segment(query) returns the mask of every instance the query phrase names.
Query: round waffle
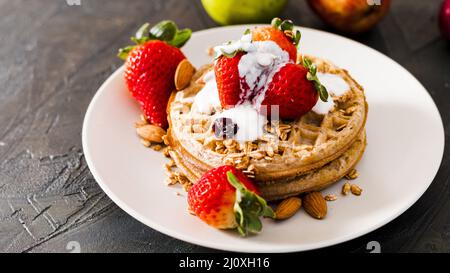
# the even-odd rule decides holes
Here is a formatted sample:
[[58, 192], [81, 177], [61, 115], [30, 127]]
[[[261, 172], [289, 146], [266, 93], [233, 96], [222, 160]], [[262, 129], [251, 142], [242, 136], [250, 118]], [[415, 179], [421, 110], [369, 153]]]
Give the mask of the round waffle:
[[[212, 69], [212, 64], [200, 68], [194, 76], [189, 87], [184, 90], [174, 93], [169, 104], [168, 113], [170, 126], [166, 140], [171, 148], [170, 154], [180, 169], [194, 184], [201, 175], [210, 169], [225, 164], [231, 164], [242, 170], [262, 186], [264, 195], [277, 197], [315, 189], [321, 185], [327, 185], [345, 175], [344, 171], [357, 162], [364, 149], [362, 145], [355, 144], [365, 142], [364, 127], [367, 115], [367, 105], [362, 87], [349, 75], [347, 71], [339, 68], [329, 62], [313, 57], [309, 57], [317, 66], [319, 72], [335, 74], [342, 78], [350, 88], [345, 94], [339, 97], [334, 97], [335, 108], [325, 115], [320, 115], [311, 111], [296, 121], [280, 121], [275, 124], [267, 124], [266, 131], [262, 137], [256, 141], [241, 143], [231, 139], [223, 140], [215, 137], [212, 127], [216, 115], [220, 113], [221, 109], [210, 115], [198, 113], [191, 108], [196, 94], [203, 88], [204, 84], [202, 77], [206, 72]], [[348, 164], [344, 166], [334, 175], [322, 177], [313, 171], [329, 165], [349, 151], [353, 151]], [[293, 187], [298, 183], [309, 185], [304, 187]], [[275, 191], [279, 183], [280, 191]]]

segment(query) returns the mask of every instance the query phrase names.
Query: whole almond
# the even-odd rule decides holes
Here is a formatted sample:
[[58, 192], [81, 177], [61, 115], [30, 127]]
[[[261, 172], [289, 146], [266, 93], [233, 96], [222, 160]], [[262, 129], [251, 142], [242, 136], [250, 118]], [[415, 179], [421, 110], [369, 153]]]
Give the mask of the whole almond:
[[327, 205], [325, 200], [320, 192], [312, 192], [308, 194], [303, 198], [303, 206], [306, 212], [311, 216], [317, 219], [322, 219], [326, 216], [327, 212]]
[[135, 129], [137, 130], [137, 134], [143, 139], [147, 141], [158, 143], [164, 142], [163, 141], [162, 137], [166, 134], [165, 130], [157, 126], [153, 125], [146, 125]]
[[186, 59], [184, 59], [184, 60], [180, 62], [176, 70], [175, 77], [175, 86], [177, 90], [181, 90], [187, 87], [189, 84], [195, 72], [195, 69], [190, 62]]
[[275, 219], [280, 220], [288, 219], [289, 218], [293, 216], [300, 208], [302, 204], [302, 200], [300, 198], [296, 197], [292, 197], [285, 199], [279, 204], [275, 210]]

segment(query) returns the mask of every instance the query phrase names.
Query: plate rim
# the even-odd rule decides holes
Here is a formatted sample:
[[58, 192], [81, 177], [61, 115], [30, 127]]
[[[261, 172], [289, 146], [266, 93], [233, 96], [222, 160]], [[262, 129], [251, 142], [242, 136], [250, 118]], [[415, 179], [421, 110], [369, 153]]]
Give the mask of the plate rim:
[[[96, 182], [112, 201], [128, 214], [140, 222], [149, 227], [170, 237], [200, 246], [206, 247], [219, 250], [252, 253], [263, 253], [267, 251], [260, 251], [251, 247], [246, 247], [246, 244], [236, 245], [236, 246], [216, 244], [212, 241], [201, 240], [196, 238], [165, 227], [157, 222], [148, 219], [123, 201], [112, 191], [103, 180], [101, 174], [99, 174], [91, 157], [90, 151], [87, 145], [88, 139], [88, 134], [87, 125], [94, 110], [93, 106], [110, 83], [123, 73], [124, 65], [122, 65], [107, 78], [97, 90], [90, 102], [83, 120], [82, 131], [82, 147], [86, 162]], [[424, 184], [423, 189], [420, 191], [395, 213], [374, 225], [356, 232], [342, 236], [329, 240], [299, 245], [292, 245], [280, 247], [274, 247], [271, 252], [281, 253], [313, 250], [335, 245], [355, 239], [374, 231], [394, 220], [415, 204], [423, 195], [433, 182], [441, 167], [445, 149], [445, 130], [443, 124], [442, 117], [438, 108], [431, 95], [419, 80], [408, 70], [390, 57], [379, 51], [359, 42], [337, 34], [317, 29], [299, 26], [294, 26], [297, 28], [332, 36], [338, 39], [343, 39], [349, 42], [365, 48], [390, 62], [408, 74], [420, 86], [426, 91], [425, 93], [432, 104], [439, 120], [442, 142], [441, 157], [440, 155], [439, 164], [434, 168], [431, 180]], [[193, 36], [225, 29], [238, 29], [256, 27], [262, 24], [245, 24], [239, 25], [210, 28], [193, 32]]]

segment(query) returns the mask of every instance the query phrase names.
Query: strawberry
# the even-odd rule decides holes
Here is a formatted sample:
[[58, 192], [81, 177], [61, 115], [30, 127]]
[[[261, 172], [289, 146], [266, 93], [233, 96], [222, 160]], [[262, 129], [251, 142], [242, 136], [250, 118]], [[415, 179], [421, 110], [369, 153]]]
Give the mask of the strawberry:
[[215, 71], [217, 85], [219, 92], [219, 96], [221, 104], [224, 108], [229, 108], [237, 104], [240, 100], [240, 95], [241, 91], [240, 84], [240, 79], [238, 67], [239, 62], [244, 53], [239, 51], [234, 57], [229, 57], [223, 56], [219, 57], [214, 67]]
[[275, 105], [279, 105], [279, 115], [281, 119], [296, 119], [308, 112], [316, 105], [319, 96], [322, 101], [327, 101], [328, 95], [326, 88], [322, 85], [320, 83], [316, 75], [316, 68], [309, 59], [305, 58], [303, 60], [303, 65], [297, 64], [287, 64], [274, 76], [272, 81], [269, 85], [262, 104], [267, 106], [268, 115], [270, 115], [270, 106]]
[[292, 21], [288, 20], [280, 21], [282, 20], [278, 18], [274, 18], [272, 21], [272, 26], [268, 27], [258, 27], [252, 31], [252, 41], [273, 41], [278, 44], [280, 48], [288, 52], [290, 57], [291, 61], [296, 62], [297, 54], [297, 49], [301, 36], [300, 31], [296, 30], [295, 35], [293, 31], [294, 26]]
[[236, 228], [243, 237], [249, 233], [254, 233], [258, 232], [263, 228], [259, 216], [274, 217], [274, 213], [263, 198], [258, 195], [258, 191], [250, 179], [245, 176], [241, 171], [231, 166], [225, 165], [213, 169], [204, 174], [198, 182], [188, 191], [188, 203], [190, 208], [198, 217], [209, 225], [219, 229], [232, 229]]
[[171, 92], [175, 89], [174, 82], [175, 71], [178, 65], [185, 57], [178, 47], [182, 47], [191, 36], [191, 30], [187, 29], [179, 31], [175, 23], [169, 21], [163, 21], [151, 28], [148, 23], [143, 25], [132, 39], [136, 44], [119, 50], [119, 57], [125, 60], [125, 79], [127, 87], [134, 98], [138, 101], [145, 116], [148, 122], [166, 129], [168, 125], [166, 113], [166, 108]]

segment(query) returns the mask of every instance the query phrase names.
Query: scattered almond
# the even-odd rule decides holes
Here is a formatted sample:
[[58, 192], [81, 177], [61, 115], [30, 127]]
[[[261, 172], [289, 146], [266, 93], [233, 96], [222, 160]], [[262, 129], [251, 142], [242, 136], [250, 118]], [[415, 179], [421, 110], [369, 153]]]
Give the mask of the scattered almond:
[[206, 52], [208, 56], [213, 57], [214, 55], [214, 48], [210, 46], [210, 47], [207, 48]]
[[358, 186], [354, 184], [351, 185], [351, 190], [352, 194], [357, 195], [357, 196], [361, 195], [362, 191], [362, 189]]
[[184, 60], [180, 62], [176, 70], [175, 77], [175, 86], [177, 90], [181, 90], [187, 87], [189, 84], [195, 72], [195, 69], [190, 62], [186, 59], [184, 59]]
[[303, 206], [306, 212], [311, 216], [317, 219], [322, 219], [326, 216], [327, 212], [327, 205], [325, 200], [320, 192], [312, 192], [308, 194], [303, 198]]
[[151, 146], [151, 142], [147, 140], [143, 139], [140, 140], [140, 141], [142, 145], [144, 145], [146, 147], [150, 147]]
[[291, 197], [284, 200], [279, 204], [275, 210], [275, 219], [280, 220], [288, 219], [289, 218], [293, 216], [300, 208], [302, 204], [302, 200], [300, 198], [296, 197]]
[[350, 183], [345, 183], [342, 188], [342, 193], [343, 195], [347, 195], [350, 191], [351, 190], [351, 186]]
[[327, 201], [333, 201], [337, 200], [337, 196], [333, 194], [328, 194], [323, 198]]
[[135, 129], [137, 130], [137, 134], [143, 139], [152, 142], [159, 143], [163, 142], [163, 141], [162, 137], [166, 134], [165, 130], [157, 126], [153, 125], [146, 125]]

